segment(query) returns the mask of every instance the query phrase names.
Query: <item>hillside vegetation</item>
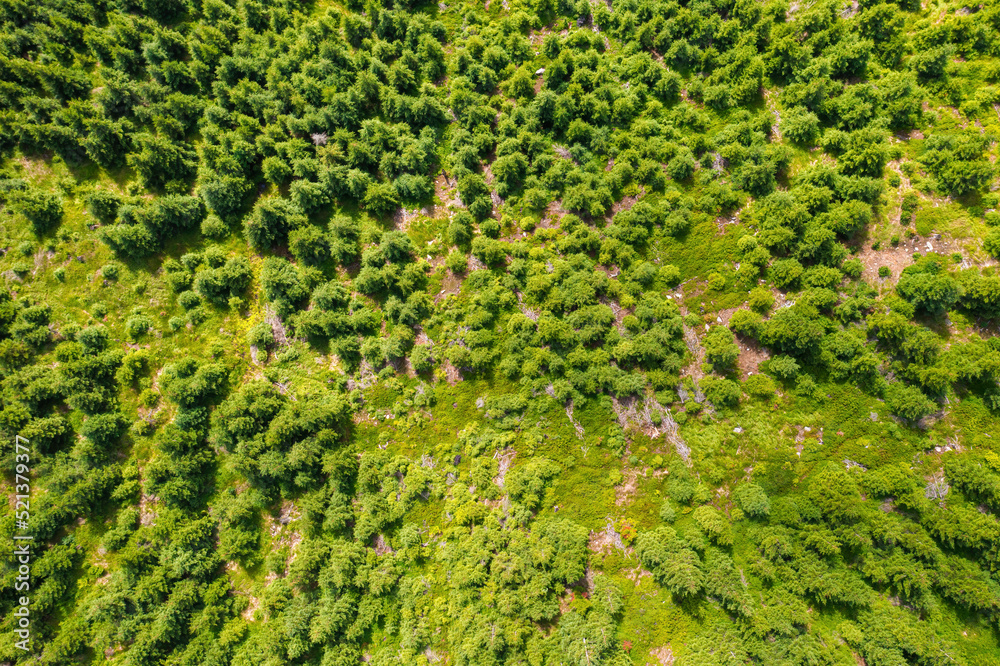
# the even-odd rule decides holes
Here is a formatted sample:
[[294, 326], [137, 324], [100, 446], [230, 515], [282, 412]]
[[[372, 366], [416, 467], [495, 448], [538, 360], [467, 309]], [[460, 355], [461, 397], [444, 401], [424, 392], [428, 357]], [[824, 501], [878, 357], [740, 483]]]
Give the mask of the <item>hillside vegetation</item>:
[[[0, 0], [0, 490], [0, 539], [32, 535], [31, 591], [16, 591], [17, 560], [0, 562], [0, 664], [147, 666], [418, 665], [1000, 665], [1000, 172], [1000, 3], [812, 0], [450, 0], [425, 4], [262, 0]], [[18, 519], [15, 435], [30, 441], [30, 523]], [[30, 595], [31, 646], [15, 645], [22, 595]]]

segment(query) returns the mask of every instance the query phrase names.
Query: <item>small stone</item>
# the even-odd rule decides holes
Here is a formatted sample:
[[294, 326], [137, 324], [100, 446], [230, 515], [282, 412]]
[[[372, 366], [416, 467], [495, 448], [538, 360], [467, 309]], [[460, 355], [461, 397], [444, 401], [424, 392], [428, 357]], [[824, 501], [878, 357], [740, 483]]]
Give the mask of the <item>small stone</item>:
[[807, 432], [807, 433], [812, 431], [811, 427], [807, 426], [805, 428], [804, 426], [804, 431]]
[[876, 422], [878, 419], [878, 414], [874, 412], [870, 412], [869, 417], [871, 421]]
[[740, 427], [735, 427], [732, 431], [736, 434], [741, 434], [743, 431], [744, 430]]

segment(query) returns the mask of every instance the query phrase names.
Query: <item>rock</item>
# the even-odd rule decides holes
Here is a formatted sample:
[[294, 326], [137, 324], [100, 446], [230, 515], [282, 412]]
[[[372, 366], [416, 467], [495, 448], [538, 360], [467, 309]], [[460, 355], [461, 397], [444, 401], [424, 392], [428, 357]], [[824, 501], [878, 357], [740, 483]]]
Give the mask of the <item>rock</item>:
[[536, 76], [544, 74], [545, 70], [544, 66], [543, 68], [539, 68], [535, 73]]
[[737, 427], [733, 429], [733, 433], [738, 434], [739, 434], [743, 433], [743, 429], [741, 427]]
[[874, 412], [870, 412], [869, 417], [871, 421], [876, 422], [878, 419], [878, 414]]

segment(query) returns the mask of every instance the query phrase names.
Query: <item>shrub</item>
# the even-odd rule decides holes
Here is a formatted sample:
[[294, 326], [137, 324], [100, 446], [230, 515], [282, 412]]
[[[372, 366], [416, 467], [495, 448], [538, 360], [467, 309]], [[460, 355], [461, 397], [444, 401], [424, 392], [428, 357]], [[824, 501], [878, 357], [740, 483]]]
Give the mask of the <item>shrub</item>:
[[707, 397], [716, 407], [729, 407], [738, 404], [742, 393], [739, 384], [732, 380], [712, 377], [707, 377], [704, 381], [704, 389]]
[[733, 493], [733, 497], [738, 507], [747, 515], [754, 517], [767, 517], [770, 513], [771, 508], [769, 499], [763, 489], [757, 483], [747, 482], [739, 485]]
[[766, 362], [766, 370], [783, 380], [790, 380], [795, 378], [798, 374], [800, 369], [799, 365], [793, 357], [785, 355], [778, 355], [773, 357]]
[[986, 236], [983, 242], [984, 250], [991, 256], [996, 259], [1000, 259], [1000, 227], [993, 227]]
[[749, 376], [744, 383], [744, 389], [747, 394], [753, 397], [763, 399], [769, 399], [775, 397], [777, 389], [773, 380], [766, 375], [759, 374]]
[[15, 200], [16, 209], [27, 219], [36, 235], [40, 236], [57, 226], [61, 221], [63, 214], [62, 200], [54, 194], [35, 189], [29, 189], [18, 194]]
[[415, 372], [420, 373], [430, 372], [434, 368], [435, 361], [433, 357], [432, 350], [429, 345], [415, 345], [410, 353], [410, 362]]
[[111, 264], [107, 264], [101, 268], [101, 273], [103, 278], [113, 281], [117, 279], [119, 275], [119, 265], [112, 263]]
[[126, 335], [129, 340], [134, 342], [144, 335], [153, 328], [154, 322], [148, 316], [139, 314], [140, 315], [134, 315], [127, 320], [125, 324]]
[[746, 309], [738, 309], [731, 317], [729, 323], [729, 327], [732, 331], [741, 336], [751, 338], [759, 338], [763, 327], [763, 320], [760, 314]]
[[911, 421], [916, 421], [936, 410], [936, 405], [919, 388], [898, 382], [892, 382], [887, 389], [885, 397], [886, 403], [894, 414]]
[[854, 258], [844, 261], [841, 267], [843, 274], [853, 279], [859, 278], [863, 272], [863, 265], [860, 259], [856, 258]]
[[266, 322], [259, 322], [248, 330], [246, 336], [248, 344], [260, 348], [266, 348], [272, 346], [275, 342], [272, 326]]
[[819, 120], [816, 114], [803, 107], [799, 106], [790, 108], [784, 112], [779, 127], [783, 135], [793, 142], [804, 145], [810, 145], [814, 144], [819, 134]]
[[775, 298], [771, 291], [763, 287], [757, 287], [750, 291], [748, 301], [749, 307], [756, 312], [765, 313], [769, 312], [775, 303]]
[[468, 261], [465, 254], [457, 250], [449, 253], [446, 259], [445, 265], [452, 273], [459, 274], [464, 274], [468, 267]]
[[201, 228], [201, 232], [205, 237], [215, 239], [223, 239], [229, 234], [229, 228], [221, 218], [213, 214], [208, 216], [202, 221]]
[[659, 278], [663, 283], [671, 287], [675, 287], [680, 283], [681, 273], [679, 268], [671, 264], [661, 266]]
[[298, 207], [288, 200], [278, 197], [271, 197], [259, 200], [244, 224], [244, 232], [248, 241], [255, 249], [267, 249], [276, 244], [283, 243], [287, 240], [289, 232], [305, 223], [306, 217]]
[[194, 291], [185, 291], [178, 295], [178, 304], [185, 310], [190, 310], [201, 304], [201, 299]]
[[122, 202], [119, 196], [111, 192], [103, 190], [94, 190], [87, 196], [86, 203], [86, 209], [100, 224], [109, 224], [113, 222], [117, 216], [118, 210]]
[[919, 199], [917, 194], [911, 190], [904, 193], [901, 205], [901, 209], [900, 224], [904, 226], [910, 225], [917, 211], [919, 204]]
[[723, 326], [715, 326], [708, 331], [701, 342], [705, 352], [706, 359], [717, 368], [722, 369], [731, 367], [737, 360], [739, 353], [739, 349], [735, 342], [735, 338], [731, 330]]

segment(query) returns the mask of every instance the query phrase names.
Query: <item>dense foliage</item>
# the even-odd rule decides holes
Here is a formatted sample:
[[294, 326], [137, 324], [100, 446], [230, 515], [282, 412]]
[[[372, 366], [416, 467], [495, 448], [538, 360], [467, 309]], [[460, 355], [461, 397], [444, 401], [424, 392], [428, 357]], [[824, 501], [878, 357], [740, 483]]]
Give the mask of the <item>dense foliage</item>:
[[[164, 665], [531, 664], [1000, 664], [1000, 222], [996, 138], [1000, 129], [1000, 7], [996, 3], [674, 0], [302, 4], [278, 0], [0, 0], [0, 436], [31, 442], [31, 650], [0, 643], [0, 662]], [[10, 637], [17, 622], [16, 562], [0, 564], [0, 629]], [[14, 497], [15, 452], [4, 444], [2, 490]], [[0, 536], [19, 533], [12, 502], [0, 511]]]

